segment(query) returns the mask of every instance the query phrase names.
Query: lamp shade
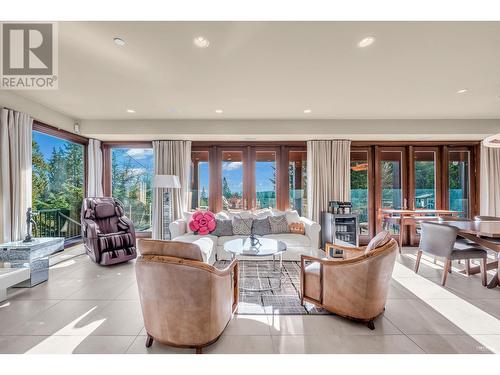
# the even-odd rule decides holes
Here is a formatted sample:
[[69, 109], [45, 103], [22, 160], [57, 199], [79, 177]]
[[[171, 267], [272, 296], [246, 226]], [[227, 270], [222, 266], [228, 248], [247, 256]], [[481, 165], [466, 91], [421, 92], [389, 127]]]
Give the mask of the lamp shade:
[[155, 175], [153, 179], [153, 184], [152, 184], [154, 188], [181, 188], [181, 185], [179, 179], [176, 175]]

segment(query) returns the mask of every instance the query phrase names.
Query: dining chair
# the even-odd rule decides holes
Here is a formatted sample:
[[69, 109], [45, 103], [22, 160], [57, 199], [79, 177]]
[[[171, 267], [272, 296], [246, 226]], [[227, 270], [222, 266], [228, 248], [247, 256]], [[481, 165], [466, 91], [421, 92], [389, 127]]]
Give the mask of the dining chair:
[[[458, 249], [462, 249], [470, 247], [474, 247], [477, 246], [475, 243], [467, 239], [462, 237], [459, 235], [457, 235], [455, 246]], [[470, 219], [462, 217], [454, 216], [441, 216], [438, 218], [438, 222], [443, 223], [441, 222], [460, 221], [470, 221]], [[466, 262], [466, 268], [467, 266], [468, 262]]]
[[453, 260], [465, 260], [466, 264], [466, 271], [469, 276], [470, 263], [470, 259], [481, 259], [481, 275], [482, 283], [485, 287], [487, 283], [487, 270], [486, 266], [487, 260], [487, 252], [483, 249], [476, 247], [470, 247], [459, 249], [455, 248], [455, 244], [458, 232], [457, 228], [450, 225], [445, 225], [437, 223], [427, 222], [421, 223], [422, 229], [415, 267], [415, 273], [418, 273], [421, 257], [423, 252], [430, 254], [437, 257], [444, 258], [444, 269], [442, 279], [442, 285], [444, 286], [446, 282], [448, 273], [451, 273], [451, 264]]

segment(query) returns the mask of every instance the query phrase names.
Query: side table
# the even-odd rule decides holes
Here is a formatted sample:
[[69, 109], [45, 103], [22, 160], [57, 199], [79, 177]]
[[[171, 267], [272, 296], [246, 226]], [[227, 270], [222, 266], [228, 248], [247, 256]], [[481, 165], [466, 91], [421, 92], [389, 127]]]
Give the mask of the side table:
[[48, 280], [49, 256], [64, 249], [64, 238], [57, 237], [53, 238], [44, 237], [40, 238], [34, 238], [32, 242], [15, 241], [7, 243], [0, 244], [0, 261], [8, 268], [28, 268], [30, 274], [28, 279], [14, 286], [17, 287], [32, 287]]

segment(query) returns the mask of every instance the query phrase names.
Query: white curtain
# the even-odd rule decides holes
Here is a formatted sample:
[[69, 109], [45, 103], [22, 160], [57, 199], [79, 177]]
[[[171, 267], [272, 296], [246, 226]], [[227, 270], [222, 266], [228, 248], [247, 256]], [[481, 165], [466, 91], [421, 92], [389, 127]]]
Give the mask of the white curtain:
[[490, 216], [495, 216], [500, 217], [500, 148], [496, 148], [481, 146], [481, 154], [480, 161], [481, 165], [480, 174], [480, 211], [481, 215]]
[[321, 212], [327, 210], [329, 201], [335, 200], [344, 201], [350, 201], [350, 149], [351, 141], [347, 140], [318, 140], [318, 141], [307, 141], [307, 176], [308, 194], [307, 198], [308, 204], [308, 217], [314, 221], [320, 222]]
[[0, 107], [0, 175], [1, 179], [0, 186], [0, 242], [16, 241], [22, 239], [26, 233], [25, 213], [32, 203], [32, 128], [33, 120], [29, 115]]
[[[191, 158], [191, 141], [153, 141], [154, 165], [154, 174], [177, 175], [181, 184], [181, 189], [172, 189], [171, 196], [172, 211], [174, 220], [176, 220], [183, 217], [183, 213], [187, 211], [188, 203], [189, 177]], [[155, 188], [153, 192], [152, 213], [153, 217], [152, 224], [152, 234], [153, 238], [158, 239], [163, 238], [163, 218], [162, 201], [163, 189], [157, 189]]]
[[87, 192], [87, 197], [103, 197], [103, 159], [101, 145], [101, 141], [93, 139], [89, 139], [88, 150], [88, 159]]

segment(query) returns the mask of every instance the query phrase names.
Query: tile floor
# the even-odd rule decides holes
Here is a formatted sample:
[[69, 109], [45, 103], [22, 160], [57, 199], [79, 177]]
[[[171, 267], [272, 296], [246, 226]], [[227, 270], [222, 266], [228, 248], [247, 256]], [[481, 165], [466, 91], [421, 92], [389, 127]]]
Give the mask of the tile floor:
[[[376, 322], [376, 330], [370, 331], [365, 326], [334, 316], [240, 315], [235, 317], [217, 342], [204, 350], [205, 353], [493, 353], [500, 353], [500, 288], [489, 290], [481, 286], [478, 275], [468, 278], [456, 270], [448, 279], [446, 289], [440, 286], [442, 267], [425, 258], [418, 275], [413, 273], [414, 249], [404, 249], [404, 255], [399, 256], [393, 275], [386, 311]], [[0, 353], [193, 353], [193, 350], [169, 348], [156, 343], [149, 349], [145, 348], [145, 335], [135, 279], [133, 262], [106, 268], [95, 265], [85, 255], [66, 260], [51, 267], [49, 281], [31, 289], [9, 289], [9, 300], [0, 303]]]

